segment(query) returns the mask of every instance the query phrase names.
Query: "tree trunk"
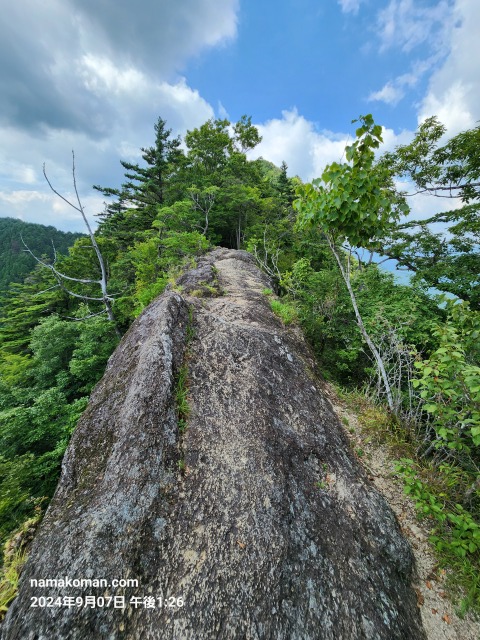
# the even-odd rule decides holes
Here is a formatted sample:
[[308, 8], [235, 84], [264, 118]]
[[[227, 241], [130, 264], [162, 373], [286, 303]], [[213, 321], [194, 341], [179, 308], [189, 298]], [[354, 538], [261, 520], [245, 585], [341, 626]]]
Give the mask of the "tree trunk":
[[354, 310], [358, 325], [364, 339], [373, 355], [384, 386], [388, 405], [391, 412], [394, 413], [395, 409], [391, 388], [383, 361], [378, 350], [367, 332], [357, 305], [356, 298], [351, 285], [349, 270], [346, 272], [342, 264], [339, 256], [332, 239], [327, 234], [327, 239], [331, 250], [336, 260], [348, 290]]

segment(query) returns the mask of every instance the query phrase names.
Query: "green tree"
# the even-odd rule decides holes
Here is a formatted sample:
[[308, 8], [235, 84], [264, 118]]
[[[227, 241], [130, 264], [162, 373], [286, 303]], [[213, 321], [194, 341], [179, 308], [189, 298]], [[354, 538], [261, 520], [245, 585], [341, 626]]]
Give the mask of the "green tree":
[[30, 332], [41, 319], [53, 313], [67, 312], [69, 303], [68, 295], [58, 289], [56, 281], [52, 274], [38, 263], [23, 284], [12, 284], [2, 298], [2, 302], [0, 306], [0, 361], [6, 353], [24, 355], [28, 353], [28, 347], [30, 340]]
[[356, 131], [356, 140], [346, 148], [346, 164], [333, 163], [327, 166], [320, 179], [315, 180], [310, 184], [301, 185], [297, 190], [298, 197], [294, 205], [299, 214], [297, 224], [301, 227], [314, 225], [323, 233], [334, 256], [347, 287], [360, 331], [374, 358], [384, 386], [389, 407], [394, 411], [394, 403], [389, 381], [384, 363], [364, 324], [351, 283], [351, 252], [347, 251], [345, 264], [338, 248], [339, 244], [347, 242], [350, 248], [355, 247], [373, 248], [378, 239], [408, 208], [402, 199], [396, 196], [392, 183], [391, 173], [387, 167], [374, 167], [375, 153], [382, 141], [382, 130], [369, 115], [360, 117], [361, 125]]
[[225, 119], [211, 119], [199, 127], [187, 132], [185, 136], [185, 143], [188, 149], [187, 160], [188, 177], [192, 186], [200, 187], [211, 186], [218, 183], [221, 172], [225, 169], [228, 159], [234, 151], [234, 142], [229, 132], [230, 122]]
[[280, 173], [277, 180], [276, 185], [280, 198], [282, 202], [285, 206], [291, 206], [295, 197], [295, 189], [289, 177], [288, 179], [287, 171], [288, 167], [284, 160], [280, 168]]
[[[114, 202], [108, 205], [104, 213], [100, 214], [101, 220], [100, 229], [102, 233], [113, 233], [128, 242], [135, 231], [141, 231], [149, 228], [156, 215], [157, 207], [168, 203], [169, 182], [183, 158], [183, 153], [180, 147], [181, 142], [179, 137], [171, 138], [172, 130], [166, 128], [166, 121], [159, 117], [154, 126], [155, 136], [155, 142], [153, 146], [141, 148], [142, 156], [145, 166], [121, 160], [121, 165], [126, 169], [125, 176], [126, 180], [119, 189], [94, 185], [94, 189], [99, 191], [108, 198], [117, 198]], [[125, 216], [126, 210], [130, 210], [130, 216]]]
[[185, 136], [185, 143], [188, 149], [187, 160], [187, 166], [193, 186], [200, 187], [215, 185], [219, 187], [224, 177], [222, 173], [230, 163], [230, 173], [235, 167], [238, 171], [240, 166], [246, 167], [245, 152], [257, 146], [261, 140], [257, 129], [251, 123], [251, 117], [243, 116], [232, 128], [230, 121], [226, 119], [210, 119], [198, 128], [188, 131]]
[[258, 201], [260, 194], [258, 187], [262, 177], [257, 165], [248, 161], [245, 152], [255, 147], [261, 140], [257, 130], [251, 123], [251, 117], [243, 116], [233, 127], [227, 119], [209, 120], [200, 127], [186, 133], [185, 142], [188, 148], [187, 161], [184, 167], [183, 182], [188, 186], [187, 191], [194, 203], [194, 209], [203, 215], [202, 230], [212, 241], [239, 248], [244, 239], [246, 227], [253, 222], [252, 213], [259, 210]]
[[[76, 323], [78, 328], [70, 358], [67, 364], [68, 370], [74, 381], [76, 394], [83, 393], [90, 393], [94, 386], [101, 378], [108, 360], [118, 343], [118, 339], [110, 322], [105, 317], [97, 316], [83, 322]], [[83, 308], [79, 310], [78, 315], [83, 315], [88, 318], [90, 311], [87, 305], [83, 305]]]
[[448, 315], [444, 323], [433, 325], [432, 331], [438, 340], [438, 347], [431, 352], [428, 358], [415, 362], [420, 375], [413, 383], [421, 389], [421, 395], [425, 400], [424, 409], [433, 416], [433, 424], [438, 438], [436, 445], [441, 446], [446, 444], [449, 448], [469, 451], [474, 447], [480, 447], [480, 313], [470, 309], [468, 303], [446, 300]]
[[55, 315], [51, 315], [44, 319], [32, 330], [30, 344], [30, 348], [34, 355], [32, 361], [33, 375], [35, 382], [35, 388], [44, 390], [53, 387], [66, 387], [69, 381], [63, 376], [67, 370], [72, 355], [76, 339], [79, 333], [79, 323], [61, 320]]
[[[451, 293], [468, 302], [476, 309], [480, 308], [480, 126], [456, 135], [444, 145], [439, 144], [447, 129], [435, 117], [431, 117], [421, 124], [412, 142], [407, 145], [398, 146], [395, 151], [384, 154], [379, 162], [379, 167], [384, 167], [404, 180], [411, 180], [414, 186], [414, 193], [426, 193], [438, 198], [458, 198], [463, 205], [446, 212], [441, 212], [425, 220], [409, 220], [391, 230], [379, 243], [380, 250], [386, 255], [396, 260], [399, 265], [415, 273], [416, 279], [445, 292]], [[441, 224], [443, 230], [437, 230]]]
[[234, 134], [234, 143], [237, 150], [244, 153], [255, 148], [262, 140], [257, 128], [252, 124], [250, 116], [242, 115], [239, 121], [233, 126]]

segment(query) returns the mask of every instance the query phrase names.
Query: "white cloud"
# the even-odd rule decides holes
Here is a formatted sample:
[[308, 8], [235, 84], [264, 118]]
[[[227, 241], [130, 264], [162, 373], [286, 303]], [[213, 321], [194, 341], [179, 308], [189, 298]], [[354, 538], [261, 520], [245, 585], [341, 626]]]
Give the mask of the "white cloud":
[[480, 22], [480, 2], [476, 0], [456, 0], [453, 19], [450, 24], [450, 40], [449, 53], [443, 64], [433, 73], [430, 79], [428, 89], [420, 107], [418, 116], [419, 122], [432, 115], [438, 115], [441, 121], [447, 126], [449, 135], [453, 135], [466, 128], [472, 127], [480, 116], [480, 87], [478, 61], [480, 57], [480, 39], [478, 35], [478, 26]]
[[296, 108], [289, 111], [282, 111], [282, 119], [272, 119], [263, 124], [257, 126], [262, 137], [262, 141], [251, 154], [251, 158], [261, 156], [273, 162], [279, 166], [283, 160], [287, 163], [290, 175], [298, 175], [305, 180], [310, 180], [320, 175], [327, 164], [341, 160], [348, 137], [347, 135], [327, 132], [318, 132], [314, 124], [298, 114]]
[[[236, 36], [238, 0], [184, 0], [180, 3], [144, 0], [141, 8], [127, 0], [47, 0], [39, 4], [32, 0], [20, 0], [9, 8], [9, 20], [0, 25], [0, 55], [10, 63], [0, 67], [0, 139], [0, 216], [12, 215], [39, 222], [59, 223], [59, 203], [53, 200], [41, 173], [42, 165], [46, 162], [49, 175], [61, 192], [71, 190], [71, 149], [75, 150], [77, 161], [77, 179], [83, 200], [95, 207], [93, 214], [102, 209], [102, 199], [97, 197], [91, 185], [118, 186], [124, 177], [119, 158], [138, 159], [140, 147], [152, 144], [154, 137], [153, 126], [159, 116], [163, 117], [175, 135], [197, 126], [214, 116], [214, 109], [178, 73], [187, 59], [210, 47], [222, 45]], [[74, 212], [65, 210], [64, 226], [78, 225]]]
[[[110, 64], [111, 77], [104, 81], [105, 66], [91, 66], [89, 81], [95, 84], [95, 90], [106, 106], [115, 116], [109, 136], [95, 139], [79, 131], [46, 129], [38, 137], [16, 127], [0, 127], [2, 146], [0, 150], [0, 181], [2, 192], [0, 198], [0, 216], [20, 217], [27, 221], [56, 225], [66, 229], [83, 231], [83, 224], [73, 210], [63, 209], [66, 217], [59, 216], [58, 205], [54, 211], [51, 204], [57, 202], [50, 197], [48, 186], [42, 175], [42, 166], [45, 161], [50, 179], [61, 192], [70, 192], [72, 183], [71, 166], [71, 149], [75, 150], [77, 170], [76, 174], [82, 199], [91, 203], [91, 216], [103, 210], [103, 197], [96, 197], [91, 185], [118, 186], [124, 178], [119, 160], [139, 161], [141, 155], [140, 147], [152, 145], [154, 138], [153, 126], [159, 116], [163, 117], [175, 135], [200, 125], [214, 115], [213, 108], [181, 78], [177, 83], [157, 82], [141, 73], [130, 75]], [[28, 185], [35, 185], [38, 192], [24, 189]], [[40, 197], [42, 192], [48, 194], [47, 198]], [[113, 86], [115, 91], [108, 90]]]
[[480, 40], [477, 35], [480, 22], [480, 2], [476, 0], [443, 0], [429, 6], [409, 0], [391, 0], [387, 7], [379, 13], [377, 25], [382, 50], [397, 48], [407, 53], [423, 45], [424, 58], [415, 60], [411, 65], [410, 71], [390, 80], [380, 89], [371, 93], [368, 99], [395, 105], [406, 95], [407, 89], [418, 84], [421, 78], [429, 74], [428, 85], [425, 95], [417, 106], [418, 123], [435, 114], [447, 127], [449, 136], [472, 126], [479, 120], [480, 88], [478, 64], [480, 57]]
[[436, 115], [439, 119], [446, 127], [449, 136], [474, 126], [475, 121], [471, 102], [475, 95], [480, 93], [476, 91], [474, 85], [465, 83], [460, 80], [450, 85], [441, 86], [442, 83], [434, 82], [430, 83], [440, 85], [437, 90], [431, 88], [423, 100], [418, 120], [422, 122], [431, 115]]
[[28, 185], [32, 185], [36, 183], [38, 178], [37, 171], [29, 164], [24, 164], [0, 155], [0, 179], [4, 184], [15, 183], [20, 183]]
[[399, 86], [395, 86], [394, 82], [388, 81], [381, 90], [371, 93], [368, 98], [369, 101], [381, 101], [394, 106], [404, 97], [405, 93]]
[[[256, 124], [263, 139], [261, 143], [249, 154], [251, 158], [262, 157], [272, 162], [279, 166], [283, 160], [287, 163], [289, 175], [298, 175], [302, 180], [309, 181], [321, 175], [327, 164], [345, 161], [344, 153], [346, 145], [351, 144], [354, 136], [354, 127], [351, 134], [343, 133], [336, 133], [318, 129], [315, 124], [304, 117], [295, 108], [289, 111], [282, 111], [282, 119], [272, 119], [263, 124]], [[391, 129], [383, 128], [383, 143], [379, 152], [390, 151], [398, 145], [410, 143], [414, 133], [405, 129], [397, 134]]]
[[[89, 51], [106, 54], [110, 58], [124, 62], [129, 60], [136, 66], [163, 74], [176, 70], [188, 59], [206, 48], [220, 45], [234, 38], [237, 32], [237, 16], [239, 8], [239, 0], [182, 0], [182, 2], [170, 2], [155, 0], [143, 0], [140, 6], [127, 0], [104, 0], [100, 3], [96, 0], [68, 0], [77, 15], [77, 23], [81, 32], [83, 48]], [[103, 42], [102, 49], [98, 48], [98, 42]]]
[[144, 74], [132, 66], [122, 69], [118, 67], [109, 59], [105, 57], [99, 57], [90, 53], [83, 56], [78, 62], [78, 72], [80, 77], [83, 78], [84, 85], [87, 90], [98, 95], [101, 95], [106, 93], [115, 96], [122, 94], [126, 94], [137, 91], [144, 88], [145, 80]]
[[[35, 222], [46, 225], [51, 225], [57, 228], [67, 229], [71, 231], [86, 233], [86, 229], [81, 215], [52, 193], [41, 190], [17, 190], [9, 192], [0, 191], [0, 207], [8, 207], [10, 217], [17, 218], [27, 222]], [[91, 224], [95, 226], [94, 214], [103, 209], [101, 197], [89, 196], [82, 200], [88, 218]], [[74, 199], [75, 195], [71, 193], [65, 193], [67, 198]], [[34, 210], [36, 215], [31, 215]]]
[[343, 13], [350, 13], [357, 14], [362, 1], [363, 0], [338, 0], [338, 2], [341, 7]]
[[440, 54], [434, 54], [426, 59], [421, 61], [416, 61], [412, 64], [409, 72], [400, 75], [396, 78], [387, 82], [380, 90], [371, 93], [368, 97], [368, 101], [381, 101], [394, 106], [398, 104], [405, 96], [408, 88], [416, 86], [420, 80], [427, 72], [431, 70], [438, 58]]
[[229, 116], [228, 112], [224, 106], [221, 101], [218, 101], [218, 105], [217, 110], [219, 118], [224, 119], [230, 120], [230, 116]]
[[407, 130], [403, 130], [399, 133], [395, 133], [393, 129], [382, 127], [382, 133], [383, 143], [380, 148], [378, 153], [382, 153], [388, 151], [393, 151], [396, 146], [408, 144], [413, 140], [414, 132]]
[[432, 6], [422, 6], [412, 0], [390, 0], [388, 6], [379, 12], [377, 19], [377, 33], [380, 40], [380, 51], [384, 52], [389, 49], [399, 49], [405, 53], [411, 54], [414, 49], [423, 47], [422, 52], [423, 58], [411, 61], [409, 71], [390, 80], [379, 90], [373, 92], [368, 96], [368, 101], [380, 101], [395, 106], [405, 97], [407, 88], [415, 86], [426, 73], [431, 72], [447, 56], [450, 45], [450, 36], [453, 11], [451, 0], [443, 0]]
[[393, 47], [398, 47], [407, 52], [422, 44], [427, 43], [433, 44], [435, 40], [437, 47], [442, 48], [445, 30], [451, 18], [451, 4], [446, 0], [441, 1], [432, 6], [423, 6], [413, 0], [391, 0], [388, 6], [379, 13], [377, 28], [381, 43], [381, 51]]

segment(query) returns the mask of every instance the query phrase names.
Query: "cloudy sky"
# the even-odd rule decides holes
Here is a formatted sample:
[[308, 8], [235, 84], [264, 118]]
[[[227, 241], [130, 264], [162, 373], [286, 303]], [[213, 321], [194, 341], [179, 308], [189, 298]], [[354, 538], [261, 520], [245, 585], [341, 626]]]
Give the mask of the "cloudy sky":
[[[71, 150], [75, 149], [79, 189], [90, 217], [102, 210], [102, 199], [91, 185], [118, 186], [123, 178], [119, 159], [139, 160], [139, 148], [153, 143], [153, 123], [161, 115], [176, 134], [198, 126], [211, 117], [227, 117], [233, 121], [247, 113], [259, 128], [264, 140], [254, 153], [279, 164], [285, 159], [291, 173], [308, 180], [320, 174], [326, 163], [340, 159], [355, 117], [370, 112], [384, 128], [387, 147], [408, 141], [421, 119], [436, 114], [447, 125], [450, 135], [473, 126], [479, 120], [480, 90], [480, 4], [477, 0], [261, 0], [47, 0], [0, 0], [0, 214], [56, 226], [65, 230], [84, 230], [77, 214], [52, 195], [41, 174], [44, 161], [53, 184], [68, 195], [71, 190]], [[417, 200], [416, 207], [428, 211], [430, 204]]]

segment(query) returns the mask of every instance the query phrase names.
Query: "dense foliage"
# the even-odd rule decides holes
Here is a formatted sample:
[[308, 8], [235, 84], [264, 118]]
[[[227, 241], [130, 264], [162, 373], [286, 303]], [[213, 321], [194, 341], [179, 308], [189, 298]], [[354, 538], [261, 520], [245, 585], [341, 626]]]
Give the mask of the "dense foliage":
[[[361, 118], [354, 142], [347, 148], [344, 163], [332, 163], [312, 185], [288, 176], [286, 163], [279, 168], [262, 159], [248, 161], [246, 153], [257, 145], [261, 137], [246, 115], [236, 123], [213, 119], [186, 134], [183, 141], [173, 137], [161, 117], [154, 125], [154, 145], [143, 148], [141, 165], [122, 161], [126, 179], [120, 187], [95, 187], [108, 199], [94, 237], [105, 262], [114, 320], [110, 322], [96, 290], [101, 270], [89, 237], [77, 238], [67, 254], [58, 256], [54, 269], [68, 277], [68, 288], [60, 286], [54, 270], [37, 265], [21, 283], [11, 285], [0, 312], [0, 534], [2, 538], [34, 512], [37, 502], [52, 493], [57, 479], [60, 462], [71, 432], [118, 339], [115, 329], [124, 332], [141, 310], [199, 256], [216, 244], [250, 250], [273, 281], [275, 292], [266, 290], [273, 309], [286, 323], [299, 322], [311, 344], [324, 376], [346, 387], [367, 388], [379, 403], [387, 401], [391, 418], [412, 447], [415, 455], [399, 467], [417, 501], [427, 500], [433, 518], [439, 501], [457, 504], [441, 522], [443, 542], [460, 526], [479, 521], [480, 487], [478, 480], [480, 421], [478, 274], [478, 160], [477, 129], [457, 136], [452, 142], [439, 148], [441, 126], [434, 119], [421, 126], [414, 142], [378, 159], [376, 155], [382, 141], [382, 130], [369, 115]], [[408, 176], [421, 190], [450, 189], [463, 199], [462, 206], [424, 223], [444, 221], [450, 229], [424, 235], [414, 234], [408, 226], [408, 196], [395, 190], [395, 178]], [[363, 255], [365, 250], [385, 251], [417, 274], [410, 284], [401, 284]], [[462, 533], [458, 553], [478, 563], [478, 546], [472, 535]], [[437, 490], [420, 479], [424, 462], [436, 468]], [[441, 301], [428, 289], [433, 285], [459, 297]], [[455, 495], [445, 492], [442, 477], [456, 477]]]
[[383, 253], [397, 260], [398, 264], [414, 272], [416, 280], [425, 282], [429, 286], [451, 294], [469, 302], [474, 310], [480, 308], [480, 126], [458, 134], [441, 147], [440, 142], [446, 130], [436, 118], [432, 117], [421, 124], [416, 135], [410, 144], [398, 147], [393, 153], [386, 153], [379, 163], [382, 169], [392, 172], [402, 180], [409, 180], [412, 187], [407, 196], [417, 193], [427, 193], [437, 198], [454, 200], [451, 211], [442, 211], [426, 219], [418, 220], [409, 218], [400, 225], [392, 227], [379, 244]]
[[20, 220], [11, 218], [0, 218], [0, 292], [5, 290], [10, 283], [22, 282], [34, 267], [35, 261], [33, 257], [26, 252], [22, 239], [29, 248], [38, 256], [45, 254], [52, 258], [53, 254], [52, 243], [59, 254], [66, 254], [68, 249], [83, 234], [60, 231], [51, 226], [47, 227], [39, 224], [26, 223]]
[[[347, 287], [360, 332], [373, 357], [373, 383], [368, 386], [379, 401], [385, 399], [392, 417], [400, 426], [417, 459], [405, 458], [397, 465], [406, 482], [406, 491], [414, 496], [420, 513], [438, 523], [431, 540], [447, 561], [455, 563], [461, 576], [478, 575], [480, 556], [480, 354], [479, 350], [480, 318], [478, 309], [479, 259], [478, 211], [479, 205], [479, 128], [458, 135], [443, 147], [437, 145], [445, 130], [434, 117], [422, 124], [413, 142], [375, 161], [373, 151], [382, 142], [381, 131], [370, 116], [364, 116], [354, 143], [346, 149], [346, 163], [329, 165], [320, 179], [297, 189], [298, 225], [313, 227], [328, 243]], [[405, 288], [402, 303], [393, 316], [388, 312], [391, 302], [400, 293], [398, 285], [385, 292], [383, 300], [377, 297], [378, 285], [371, 287], [368, 282], [376, 272], [372, 265], [352, 260], [353, 255], [360, 257], [362, 249], [380, 250], [414, 272], [412, 284]], [[408, 214], [407, 193], [398, 193], [394, 185], [394, 177], [409, 178], [420, 192], [460, 198], [460, 205], [453, 211], [438, 214], [423, 222], [400, 222], [402, 214]], [[435, 309], [419, 286], [434, 286], [455, 296], [439, 298]], [[470, 601], [480, 608], [480, 583], [476, 580], [468, 583]], [[429, 467], [435, 469], [430, 485], [422, 478]], [[370, 302], [375, 302], [378, 315], [372, 323]], [[433, 232], [429, 224], [443, 222], [443, 229]], [[427, 329], [428, 337], [418, 341], [420, 327]], [[360, 283], [366, 288], [361, 294]]]

